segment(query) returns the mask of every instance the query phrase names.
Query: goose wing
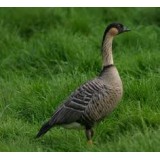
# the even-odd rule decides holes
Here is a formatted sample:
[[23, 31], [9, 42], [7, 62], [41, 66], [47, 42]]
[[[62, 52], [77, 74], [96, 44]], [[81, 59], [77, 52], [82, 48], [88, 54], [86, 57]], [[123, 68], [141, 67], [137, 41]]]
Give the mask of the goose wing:
[[48, 122], [45, 123], [41, 128], [36, 137], [37, 138], [41, 136], [47, 132], [52, 126], [60, 124], [69, 124], [73, 122], [78, 122], [87, 123], [87, 125], [90, 125], [90, 123], [94, 122], [97, 117], [97, 113], [95, 116], [94, 112], [96, 111], [97, 105], [99, 102], [100, 104], [102, 99], [103, 101], [104, 89], [104, 85], [102, 81], [100, 79], [96, 78], [95, 80], [89, 81], [81, 86], [74, 92], [71, 95], [63, 104], [59, 106], [59, 107]]
[[94, 95], [96, 95], [102, 92], [102, 85], [99, 80], [100, 79], [95, 79], [91, 81], [89, 81], [81, 86], [74, 92], [71, 95], [57, 110], [53, 115], [49, 122], [49, 123], [51, 126], [55, 124], [68, 124], [74, 122], [75, 122], [80, 119], [80, 118], [84, 113], [90, 102], [93, 102], [93, 98], [97, 97]]

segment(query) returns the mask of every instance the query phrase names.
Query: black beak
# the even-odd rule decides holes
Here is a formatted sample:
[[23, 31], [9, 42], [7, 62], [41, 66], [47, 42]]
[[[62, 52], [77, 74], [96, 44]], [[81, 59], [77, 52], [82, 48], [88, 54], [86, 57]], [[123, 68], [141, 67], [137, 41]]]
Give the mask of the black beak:
[[123, 32], [126, 32], [131, 31], [131, 30], [124, 26], [123, 29], [122, 33]]

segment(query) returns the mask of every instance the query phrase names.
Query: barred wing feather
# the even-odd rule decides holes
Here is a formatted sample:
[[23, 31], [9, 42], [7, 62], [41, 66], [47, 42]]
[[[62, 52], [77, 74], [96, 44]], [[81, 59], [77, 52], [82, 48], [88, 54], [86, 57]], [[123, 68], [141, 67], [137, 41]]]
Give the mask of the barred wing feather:
[[[49, 120], [50, 125], [59, 124], [67, 124], [78, 121], [82, 116], [85, 112], [86, 109], [90, 103], [91, 102], [92, 102], [94, 97], [97, 97], [94, 95], [100, 94], [102, 91], [102, 84], [98, 82], [100, 81], [97, 79], [93, 79], [95, 80], [89, 81], [81, 86], [74, 92], [71, 95], [57, 110], [53, 115], [50, 121]], [[94, 106], [93, 107], [94, 109]]]

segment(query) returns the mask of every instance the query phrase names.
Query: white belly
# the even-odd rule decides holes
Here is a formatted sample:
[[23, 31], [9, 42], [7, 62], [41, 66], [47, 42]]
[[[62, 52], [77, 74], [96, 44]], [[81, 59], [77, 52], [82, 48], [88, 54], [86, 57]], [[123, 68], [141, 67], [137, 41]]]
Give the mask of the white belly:
[[80, 123], [76, 122], [74, 122], [72, 123], [63, 125], [64, 128], [71, 129], [84, 129], [84, 125], [83, 127]]

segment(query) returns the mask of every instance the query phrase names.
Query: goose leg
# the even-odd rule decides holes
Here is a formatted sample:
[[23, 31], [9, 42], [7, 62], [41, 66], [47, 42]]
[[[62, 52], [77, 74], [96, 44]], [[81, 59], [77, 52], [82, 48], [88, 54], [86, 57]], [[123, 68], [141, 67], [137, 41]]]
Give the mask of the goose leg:
[[94, 134], [93, 130], [91, 129], [93, 128], [87, 129], [87, 127], [85, 131], [88, 142], [87, 140], [88, 145], [89, 144], [93, 144], [92, 139], [92, 138]]

